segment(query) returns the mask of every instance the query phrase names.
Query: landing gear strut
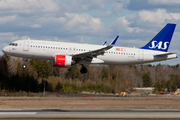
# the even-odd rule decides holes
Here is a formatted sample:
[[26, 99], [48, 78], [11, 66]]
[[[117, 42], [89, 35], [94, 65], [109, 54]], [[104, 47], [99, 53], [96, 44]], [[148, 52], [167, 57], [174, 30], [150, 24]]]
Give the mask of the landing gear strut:
[[82, 67], [80, 71], [83, 75], [84, 74], [88, 72], [88, 70], [83, 64]]
[[24, 62], [23, 66], [21, 67], [24, 69], [28, 66], [26, 66], [28, 59], [24, 58], [23, 58]]

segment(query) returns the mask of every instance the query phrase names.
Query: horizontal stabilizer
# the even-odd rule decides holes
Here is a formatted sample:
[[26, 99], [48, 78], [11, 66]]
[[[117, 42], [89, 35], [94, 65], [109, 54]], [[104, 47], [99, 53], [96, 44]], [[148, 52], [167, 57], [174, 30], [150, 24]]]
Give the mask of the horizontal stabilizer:
[[175, 54], [177, 53], [172, 53], [166, 52], [168, 53], [164, 53], [155, 55], [153, 56], [161, 56], [168, 55]]
[[166, 59], [172, 59], [177, 58], [177, 54], [176, 53], [172, 53], [166, 52], [168, 53], [165, 53], [154, 55], [154, 60], [159, 60], [164, 59], [168, 60]]

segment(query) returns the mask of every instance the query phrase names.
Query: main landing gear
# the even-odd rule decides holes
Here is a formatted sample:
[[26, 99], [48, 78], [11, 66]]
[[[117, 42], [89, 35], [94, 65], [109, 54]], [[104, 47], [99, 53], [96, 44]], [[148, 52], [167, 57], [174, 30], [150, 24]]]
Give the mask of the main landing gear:
[[80, 71], [83, 75], [84, 74], [88, 72], [88, 70], [83, 64], [82, 67]]
[[24, 63], [22, 67], [24, 69], [28, 66], [26, 65], [28, 60], [29, 59], [24, 58], [23, 57]]

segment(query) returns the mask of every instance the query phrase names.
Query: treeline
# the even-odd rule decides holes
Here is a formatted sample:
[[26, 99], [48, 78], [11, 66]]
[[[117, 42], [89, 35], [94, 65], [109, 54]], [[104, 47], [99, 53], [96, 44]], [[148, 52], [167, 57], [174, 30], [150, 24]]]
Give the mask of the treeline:
[[155, 92], [172, 92], [177, 90], [177, 88], [180, 88], [180, 79], [179, 72], [180, 74], [180, 69], [179, 65], [172, 66], [159, 64], [155, 66], [150, 64], [142, 65], [118, 66], [104, 66], [100, 65], [94, 66], [87, 66], [88, 70], [88, 74], [81, 74], [80, 71], [81, 65], [74, 65], [70, 68], [59, 68], [53, 67], [52, 61], [40, 60], [29, 60], [27, 63], [27, 68], [23, 70], [22, 66], [24, 63], [23, 59], [11, 57], [4, 54], [0, 59], [0, 89], [3, 90], [14, 91], [19, 92], [17, 91], [36, 92], [42, 92], [45, 84], [46, 91], [54, 92], [52, 91], [62, 92], [78, 92], [85, 91], [96, 92], [115, 93], [119, 93], [123, 91], [133, 91], [133, 87], [155, 87]]

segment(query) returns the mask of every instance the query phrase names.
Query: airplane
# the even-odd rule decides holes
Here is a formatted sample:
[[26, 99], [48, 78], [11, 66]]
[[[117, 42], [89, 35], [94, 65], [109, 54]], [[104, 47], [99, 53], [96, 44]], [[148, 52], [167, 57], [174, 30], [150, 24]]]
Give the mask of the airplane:
[[[114, 46], [119, 36], [118, 36], [108, 45], [106, 45], [107, 42], [101, 45], [83, 44], [74, 43], [60, 42], [49, 41], [37, 40], [18, 40], [14, 42], [3, 48], [3, 53], [11, 56], [20, 57], [24, 59], [24, 61], [27, 61], [27, 59], [34, 59], [53, 60], [54, 67], [70, 67], [73, 65], [78, 63], [78, 64], [82, 65], [80, 72], [83, 74], [87, 73], [88, 71], [86, 67], [86, 64], [94, 64], [117, 65], [127, 65], [140, 64], [160, 61], [177, 58], [177, 54], [168, 52], [169, 47], [176, 25], [177, 24], [168, 23], [157, 35], [144, 46], [139, 48], [132, 48], [126, 47]], [[24, 62], [23, 68], [26, 68], [26, 64]]]

